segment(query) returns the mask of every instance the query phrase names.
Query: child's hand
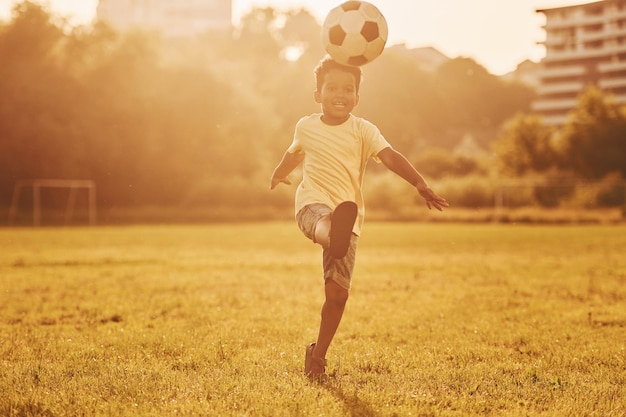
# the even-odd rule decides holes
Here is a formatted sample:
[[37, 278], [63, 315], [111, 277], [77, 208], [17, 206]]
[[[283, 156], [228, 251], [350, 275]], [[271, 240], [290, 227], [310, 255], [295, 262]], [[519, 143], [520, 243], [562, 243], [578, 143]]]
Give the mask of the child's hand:
[[270, 187], [271, 190], [275, 189], [280, 183], [283, 183], [287, 185], [291, 185], [292, 184], [288, 177], [282, 178], [276, 178], [272, 177]]
[[448, 202], [444, 198], [437, 195], [430, 187], [427, 186], [422, 188], [420, 187], [416, 187], [419, 193], [426, 201], [427, 206], [430, 210], [433, 207], [440, 211], [442, 211], [444, 207], [449, 207]]

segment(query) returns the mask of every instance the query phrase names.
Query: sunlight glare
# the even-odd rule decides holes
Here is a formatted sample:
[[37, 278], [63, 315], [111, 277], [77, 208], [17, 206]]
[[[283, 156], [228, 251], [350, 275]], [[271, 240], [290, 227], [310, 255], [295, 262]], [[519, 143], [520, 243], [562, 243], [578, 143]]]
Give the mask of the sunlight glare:
[[304, 53], [304, 47], [301, 45], [291, 45], [284, 48], [281, 52], [282, 58], [289, 62], [297, 62]]

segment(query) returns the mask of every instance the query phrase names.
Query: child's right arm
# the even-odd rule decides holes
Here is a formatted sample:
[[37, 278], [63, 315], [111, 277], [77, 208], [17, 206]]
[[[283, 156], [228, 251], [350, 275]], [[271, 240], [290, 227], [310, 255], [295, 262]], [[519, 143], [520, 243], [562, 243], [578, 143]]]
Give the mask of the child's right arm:
[[283, 156], [279, 164], [275, 169], [272, 176], [271, 180], [270, 189], [274, 189], [278, 184], [283, 183], [288, 185], [292, 184], [288, 177], [288, 176], [304, 159], [304, 153], [301, 152], [291, 153], [287, 151]]

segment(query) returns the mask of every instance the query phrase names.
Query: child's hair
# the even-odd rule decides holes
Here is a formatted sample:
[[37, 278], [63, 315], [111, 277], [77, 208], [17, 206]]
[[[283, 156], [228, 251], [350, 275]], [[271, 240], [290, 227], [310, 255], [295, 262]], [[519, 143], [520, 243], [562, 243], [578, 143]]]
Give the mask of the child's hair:
[[356, 92], [359, 92], [360, 85], [362, 77], [362, 72], [360, 67], [349, 66], [341, 64], [334, 60], [329, 56], [325, 56], [318, 64], [314, 71], [317, 89], [319, 91], [321, 90], [324, 82], [324, 78], [328, 72], [332, 70], [337, 69], [347, 72], [354, 75], [356, 84]]

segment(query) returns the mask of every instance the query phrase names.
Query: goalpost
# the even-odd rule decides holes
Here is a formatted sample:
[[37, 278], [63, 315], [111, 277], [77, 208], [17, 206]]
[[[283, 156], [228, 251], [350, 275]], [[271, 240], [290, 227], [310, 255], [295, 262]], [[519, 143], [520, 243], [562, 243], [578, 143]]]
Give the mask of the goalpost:
[[88, 221], [91, 226], [95, 225], [96, 221], [96, 189], [95, 182], [90, 180], [39, 179], [32, 180], [20, 180], [15, 183], [8, 218], [8, 224], [12, 225], [16, 219], [19, 209], [20, 196], [23, 188], [32, 188], [33, 212], [33, 226], [41, 226], [41, 188], [54, 188], [69, 189], [69, 194], [66, 203], [64, 218], [64, 224], [68, 225], [73, 217], [77, 191], [84, 188], [87, 192], [88, 202]]

